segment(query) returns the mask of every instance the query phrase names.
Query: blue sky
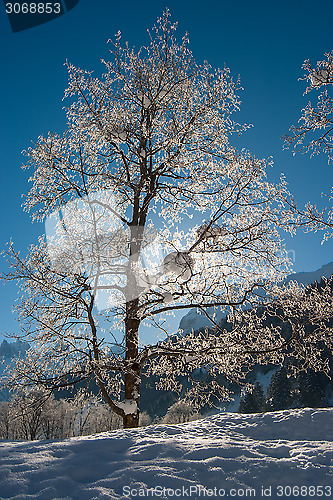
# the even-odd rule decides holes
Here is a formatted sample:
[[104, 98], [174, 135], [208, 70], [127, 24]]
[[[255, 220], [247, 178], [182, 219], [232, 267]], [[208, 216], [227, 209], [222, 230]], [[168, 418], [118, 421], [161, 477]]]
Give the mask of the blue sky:
[[[29, 216], [21, 210], [22, 193], [27, 193], [29, 172], [20, 169], [25, 160], [21, 153], [42, 133], [63, 131], [66, 125], [62, 96], [67, 83], [67, 72], [63, 64], [67, 59], [77, 66], [99, 72], [103, 69], [99, 59], [109, 57], [106, 41], [121, 29], [124, 39], [138, 48], [147, 42], [146, 29], [152, 26], [165, 7], [169, 7], [173, 20], [179, 21], [179, 34], [189, 31], [191, 49], [197, 61], [207, 60], [215, 67], [229, 66], [234, 77], [240, 76], [244, 90], [241, 95], [242, 108], [237, 117], [238, 121], [251, 123], [255, 126], [243, 135], [237, 144], [262, 157], [274, 156], [275, 166], [269, 173], [269, 179], [275, 182], [283, 171], [296, 201], [301, 205], [309, 201], [322, 205], [321, 192], [328, 193], [333, 183], [333, 166], [329, 167], [325, 157], [292, 156], [291, 151], [283, 151], [281, 137], [300, 116], [300, 109], [308, 103], [309, 96], [303, 98], [304, 82], [298, 80], [302, 75], [301, 65], [307, 57], [314, 63], [333, 48], [332, 26], [333, 4], [331, 0], [268, 1], [182, 0], [129, 0], [125, 3], [108, 0], [80, 0], [77, 6], [65, 15], [46, 24], [13, 34], [2, 3], [0, 8], [1, 70], [0, 88], [1, 102], [0, 166], [1, 170], [1, 250], [11, 237], [22, 253], [44, 230], [43, 224], [31, 224]], [[320, 245], [322, 234], [300, 234], [286, 240], [286, 248], [295, 252], [294, 271], [307, 271], [314, 270], [333, 260], [333, 241]], [[14, 321], [10, 310], [18, 292], [14, 286], [0, 286], [1, 332], [18, 331], [18, 326]], [[1, 260], [0, 267], [3, 271], [6, 265]]]

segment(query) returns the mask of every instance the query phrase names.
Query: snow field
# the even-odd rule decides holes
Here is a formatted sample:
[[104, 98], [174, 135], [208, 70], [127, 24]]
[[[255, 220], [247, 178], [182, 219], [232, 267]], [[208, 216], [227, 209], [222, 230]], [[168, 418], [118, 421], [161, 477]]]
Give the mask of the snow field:
[[271, 413], [246, 415], [223, 413], [185, 424], [173, 425], [154, 425], [133, 430], [120, 430], [61, 441], [13, 442], [2, 441], [0, 447], [0, 498], [22, 500], [31, 498], [69, 500], [144, 498], [222, 498], [221, 493], [233, 498], [250, 497], [263, 498], [263, 489], [267, 493], [271, 492], [271, 498], [328, 498], [333, 495], [333, 409], [315, 409], [288, 410]]

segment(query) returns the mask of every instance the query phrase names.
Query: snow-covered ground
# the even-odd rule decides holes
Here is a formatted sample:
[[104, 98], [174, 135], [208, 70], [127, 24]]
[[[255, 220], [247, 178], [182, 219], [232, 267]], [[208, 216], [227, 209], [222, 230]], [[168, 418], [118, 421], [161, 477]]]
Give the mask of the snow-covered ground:
[[333, 409], [302, 409], [250, 415], [223, 413], [186, 424], [174, 425], [155, 425], [133, 430], [120, 430], [86, 437], [69, 439], [64, 441], [10, 442], [2, 441], [0, 451], [0, 499], [12, 498], [25, 500], [30, 498], [67, 500], [145, 498], [259, 498], [333, 498]]

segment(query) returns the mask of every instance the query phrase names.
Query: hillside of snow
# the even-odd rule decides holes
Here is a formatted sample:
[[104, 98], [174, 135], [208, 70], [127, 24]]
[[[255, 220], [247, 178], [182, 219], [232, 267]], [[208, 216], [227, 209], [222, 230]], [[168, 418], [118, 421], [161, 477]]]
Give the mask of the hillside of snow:
[[188, 498], [255, 497], [286, 498], [327, 498], [333, 495], [332, 487], [333, 479], [333, 409], [301, 409], [262, 414], [242, 415], [222, 413], [186, 424], [172, 425], [155, 425], [133, 430], [121, 430], [62, 441], [10, 442], [1, 441], [0, 450], [0, 499], [45, 499], [79, 500], [141, 498]]

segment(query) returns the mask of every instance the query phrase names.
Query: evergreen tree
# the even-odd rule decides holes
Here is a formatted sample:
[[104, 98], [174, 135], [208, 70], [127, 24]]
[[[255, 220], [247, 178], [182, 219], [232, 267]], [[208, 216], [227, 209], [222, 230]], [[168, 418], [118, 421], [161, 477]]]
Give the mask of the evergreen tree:
[[272, 377], [271, 382], [268, 388], [267, 395], [267, 409], [271, 411], [276, 411], [289, 408], [292, 403], [293, 399], [292, 392], [292, 384], [291, 380], [287, 376], [287, 372], [285, 367], [283, 367], [275, 373]]
[[240, 402], [239, 411], [241, 413], [257, 413], [265, 411], [265, 397], [264, 392], [259, 382], [257, 382], [252, 392], [248, 392], [242, 399]]
[[319, 407], [326, 406], [325, 398], [326, 392], [327, 387], [329, 383], [329, 379], [324, 373], [320, 372], [314, 372], [313, 370], [309, 370], [306, 372], [302, 372], [299, 377], [299, 403], [301, 407]]

